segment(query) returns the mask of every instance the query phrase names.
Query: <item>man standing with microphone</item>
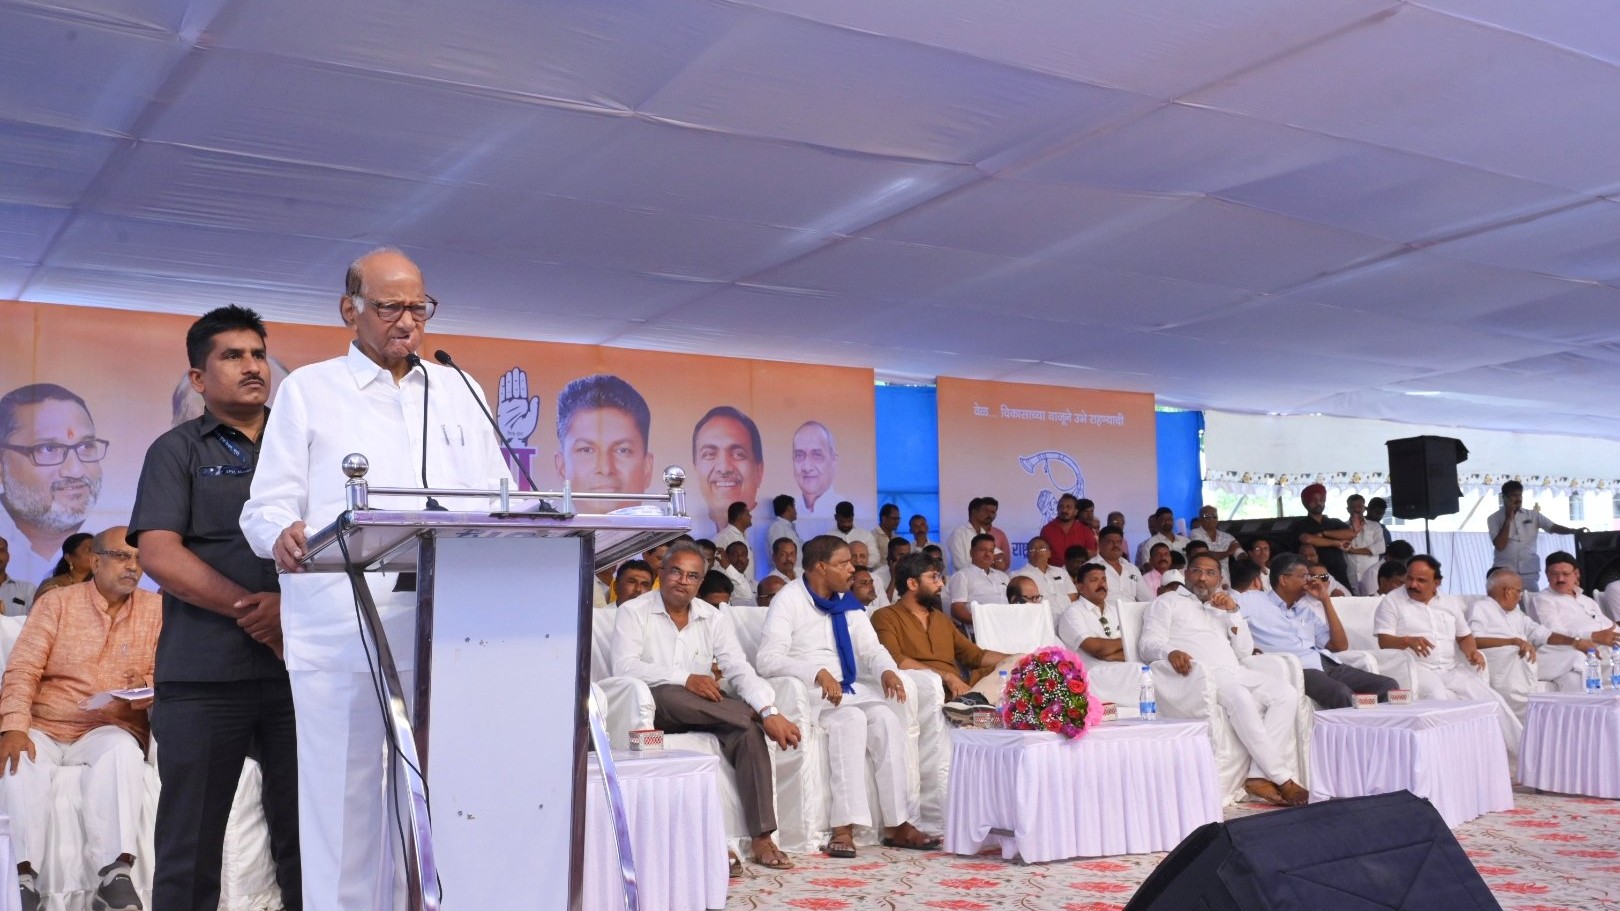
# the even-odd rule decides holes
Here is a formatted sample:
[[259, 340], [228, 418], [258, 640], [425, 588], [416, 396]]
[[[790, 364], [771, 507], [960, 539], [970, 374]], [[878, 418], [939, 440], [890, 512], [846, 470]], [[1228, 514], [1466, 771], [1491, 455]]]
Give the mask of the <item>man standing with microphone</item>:
[[[369, 458], [368, 482], [377, 487], [497, 488], [510, 475], [496, 435], [480, 411], [481, 399], [469, 394], [452, 370], [419, 359], [426, 325], [438, 309], [415, 263], [397, 249], [380, 247], [350, 265], [338, 312], [355, 336], [345, 355], [293, 371], [281, 384], [265, 432], [250, 497], [240, 516], [243, 532], [256, 554], [274, 559], [282, 572], [282, 621], [285, 655], [298, 719], [299, 819], [306, 910], [387, 911], [403, 906], [400, 830], [382, 788], [388, 738], [370, 657], [358, 634], [355, 597], [344, 574], [300, 574], [309, 534], [333, 521], [345, 509], [343, 456], [356, 451]], [[401, 672], [405, 693], [411, 693], [415, 635], [415, 595], [396, 573], [370, 573], [366, 579]], [[421, 497], [373, 497], [373, 507], [416, 511], [437, 506]]]

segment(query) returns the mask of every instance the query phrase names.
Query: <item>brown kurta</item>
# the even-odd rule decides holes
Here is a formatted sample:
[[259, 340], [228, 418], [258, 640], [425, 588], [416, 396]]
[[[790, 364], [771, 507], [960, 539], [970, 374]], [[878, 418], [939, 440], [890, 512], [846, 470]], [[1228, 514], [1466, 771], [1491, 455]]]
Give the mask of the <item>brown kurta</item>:
[[958, 663], [968, 668], [967, 682], [971, 685], [988, 673], [989, 669], [979, 667], [985, 652], [963, 635], [953, 622], [940, 611], [930, 611], [925, 625], [903, 606], [897, 603], [874, 611], [870, 619], [880, 641], [897, 661], [904, 658], [920, 663], [939, 673], [959, 674]]

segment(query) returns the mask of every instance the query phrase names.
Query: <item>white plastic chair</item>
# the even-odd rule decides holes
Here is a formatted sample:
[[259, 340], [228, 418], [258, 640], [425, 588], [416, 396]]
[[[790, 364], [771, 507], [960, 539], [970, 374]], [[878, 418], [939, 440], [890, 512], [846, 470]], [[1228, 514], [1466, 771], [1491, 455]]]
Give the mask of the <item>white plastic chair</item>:
[[969, 604], [976, 643], [980, 648], [1012, 655], [1024, 654], [1039, 648], [1059, 644], [1050, 608], [1044, 603], [1010, 604], [985, 604], [974, 601]]

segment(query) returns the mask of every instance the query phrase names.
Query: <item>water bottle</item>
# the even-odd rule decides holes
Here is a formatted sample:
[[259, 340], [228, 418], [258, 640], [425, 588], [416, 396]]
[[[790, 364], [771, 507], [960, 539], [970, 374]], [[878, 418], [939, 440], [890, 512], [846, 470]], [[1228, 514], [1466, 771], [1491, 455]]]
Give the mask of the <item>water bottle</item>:
[[1141, 681], [1139, 691], [1139, 715], [1143, 720], [1152, 721], [1157, 721], [1156, 695], [1150, 667], [1144, 664], [1141, 668]]
[[1586, 660], [1585, 685], [1587, 694], [1597, 694], [1601, 688], [1601, 680], [1599, 670], [1599, 663], [1595, 649], [1588, 649]]
[[1609, 686], [1611, 689], [1620, 690], [1620, 662], [1616, 662], [1616, 655], [1611, 647], [1610, 654], [1610, 669]]
[[997, 705], [1005, 702], [1007, 686], [1009, 682], [1009, 673], [1006, 669], [999, 672], [999, 683], [1000, 687]]

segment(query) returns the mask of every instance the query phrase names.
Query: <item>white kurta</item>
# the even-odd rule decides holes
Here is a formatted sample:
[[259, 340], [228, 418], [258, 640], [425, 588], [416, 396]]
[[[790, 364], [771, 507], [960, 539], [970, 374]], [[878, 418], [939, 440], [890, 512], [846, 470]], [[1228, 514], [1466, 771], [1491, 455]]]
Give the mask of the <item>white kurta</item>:
[[[431, 376], [426, 439], [428, 481], [434, 487], [493, 489], [510, 476], [496, 437], [460, 378], [449, 368], [424, 363], [396, 385], [391, 376], [352, 345], [345, 356], [299, 368], [282, 381], [265, 431], [250, 496], [242, 512], [242, 529], [255, 553], [269, 559], [281, 530], [301, 519], [311, 534], [333, 521], [345, 507], [342, 458], [353, 451], [365, 454], [371, 463], [366, 480], [375, 487], [417, 487], [422, 479], [424, 370]], [[403, 882], [396, 829], [382, 797], [384, 725], [357, 629], [355, 599], [343, 573], [282, 575], [282, 622], [286, 656], [298, 719], [300, 833], [306, 909], [392, 909]], [[396, 575], [377, 573], [366, 578], [409, 691], [414, 654], [415, 594], [393, 591]], [[422, 509], [423, 498], [373, 496], [376, 508]], [[452, 509], [488, 508], [485, 501], [458, 499], [443, 504]]]
[[980, 532], [969, 523], [954, 528], [947, 538], [944, 549], [949, 562], [949, 570], [953, 573], [971, 565], [971, 542]]
[[1144, 661], [1166, 662], [1172, 651], [1182, 651], [1193, 657], [1194, 666], [1188, 678], [1179, 676], [1164, 662], [1155, 666], [1156, 692], [1169, 710], [1181, 711], [1198, 703], [1190, 678], [1200, 670], [1216, 683], [1218, 700], [1251, 759], [1249, 778], [1260, 777], [1278, 784], [1297, 778], [1296, 730], [1300, 692], [1279, 679], [1242, 666], [1241, 661], [1254, 653], [1253, 639], [1242, 613], [1211, 607], [1190, 594], [1178, 591], [1158, 597], [1146, 611], [1138, 644], [1138, 653]]
[[1062, 565], [1051, 564], [1043, 571], [1028, 563], [1012, 573], [1008, 581], [1013, 577], [1026, 577], [1035, 581], [1053, 614], [1054, 624], [1063, 613], [1074, 601], [1077, 590], [1073, 580]]
[[1372, 551], [1371, 555], [1345, 553], [1349, 580], [1360, 589], [1364, 586], [1363, 579], [1368, 571], [1373, 570], [1373, 588], [1355, 591], [1355, 594], [1364, 596], [1376, 593], [1376, 569], [1383, 560], [1385, 549], [1382, 527], [1379, 523], [1366, 521], [1361, 531], [1349, 542], [1349, 547], [1366, 548]]
[[1592, 633], [1607, 629], [1615, 625], [1592, 598], [1583, 594], [1565, 595], [1550, 590], [1536, 593], [1532, 598], [1532, 606], [1537, 620], [1551, 631], [1578, 638], [1589, 638]]
[[757, 606], [757, 592], [754, 582], [744, 573], [731, 566], [727, 566], [722, 570], [733, 585], [733, 593], [729, 600], [731, 604], [742, 606]]
[[713, 539], [718, 552], [723, 554], [730, 543], [739, 542], [743, 543], [748, 553], [748, 564], [751, 570], [757, 570], [759, 565], [753, 548], [748, 542], [746, 533], [729, 524], [717, 532]]
[[1135, 601], [1147, 602], [1152, 601], [1157, 597], [1156, 592], [1148, 588], [1139, 569], [1134, 565], [1122, 560], [1119, 570], [1100, 557], [1095, 557], [1087, 562], [1103, 566], [1106, 572], [1107, 600], [1111, 603]]
[[1513, 610], [1505, 610], [1492, 598], [1483, 598], [1471, 603], [1467, 612], [1469, 627], [1477, 638], [1523, 639], [1536, 648], [1535, 673], [1537, 679], [1554, 683], [1560, 692], [1584, 692], [1584, 656], [1569, 646], [1548, 646], [1547, 642], [1553, 631], [1535, 621], [1516, 605]]
[[1500, 706], [1498, 717], [1511, 763], [1515, 762], [1523, 725], [1506, 698], [1490, 686], [1484, 671], [1474, 668], [1459, 651], [1458, 639], [1472, 635], [1461, 600], [1455, 596], [1436, 594], [1427, 604], [1412, 599], [1405, 588], [1397, 588], [1384, 596], [1375, 610], [1373, 629], [1375, 635], [1420, 636], [1429, 640], [1433, 646], [1427, 657], [1414, 654], [1414, 685], [1419, 699], [1495, 700]]
[[[849, 824], [894, 826], [916, 818], [918, 807], [909, 790], [905, 745], [906, 727], [897, 709], [882, 695], [881, 675], [899, 668], [879, 640], [865, 611], [845, 614], [857, 666], [857, 682], [836, 707], [824, 701], [818, 719], [828, 735], [832, 827]], [[834, 637], [832, 619], [816, 608], [802, 578], [787, 584], [772, 600], [764, 622], [756, 658], [757, 672], [766, 677], [786, 676], [799, 679], [818, 692], [817, 676], [823, 669], [840, 679], [842, 674]], [[874, 814], [867, 798], [865, 774], [869, 767], [877, 782], [878, 812]]]
[[962, 602], [970, 603], [975, 601], [985, 604], [1007, 604], [1006, 591], [1010, 579], [1007, 574], [995, 569], [984, 570], [970, 564], [964, 568], [952, 574], [947, 582], [945, 602], [947, 606]]

